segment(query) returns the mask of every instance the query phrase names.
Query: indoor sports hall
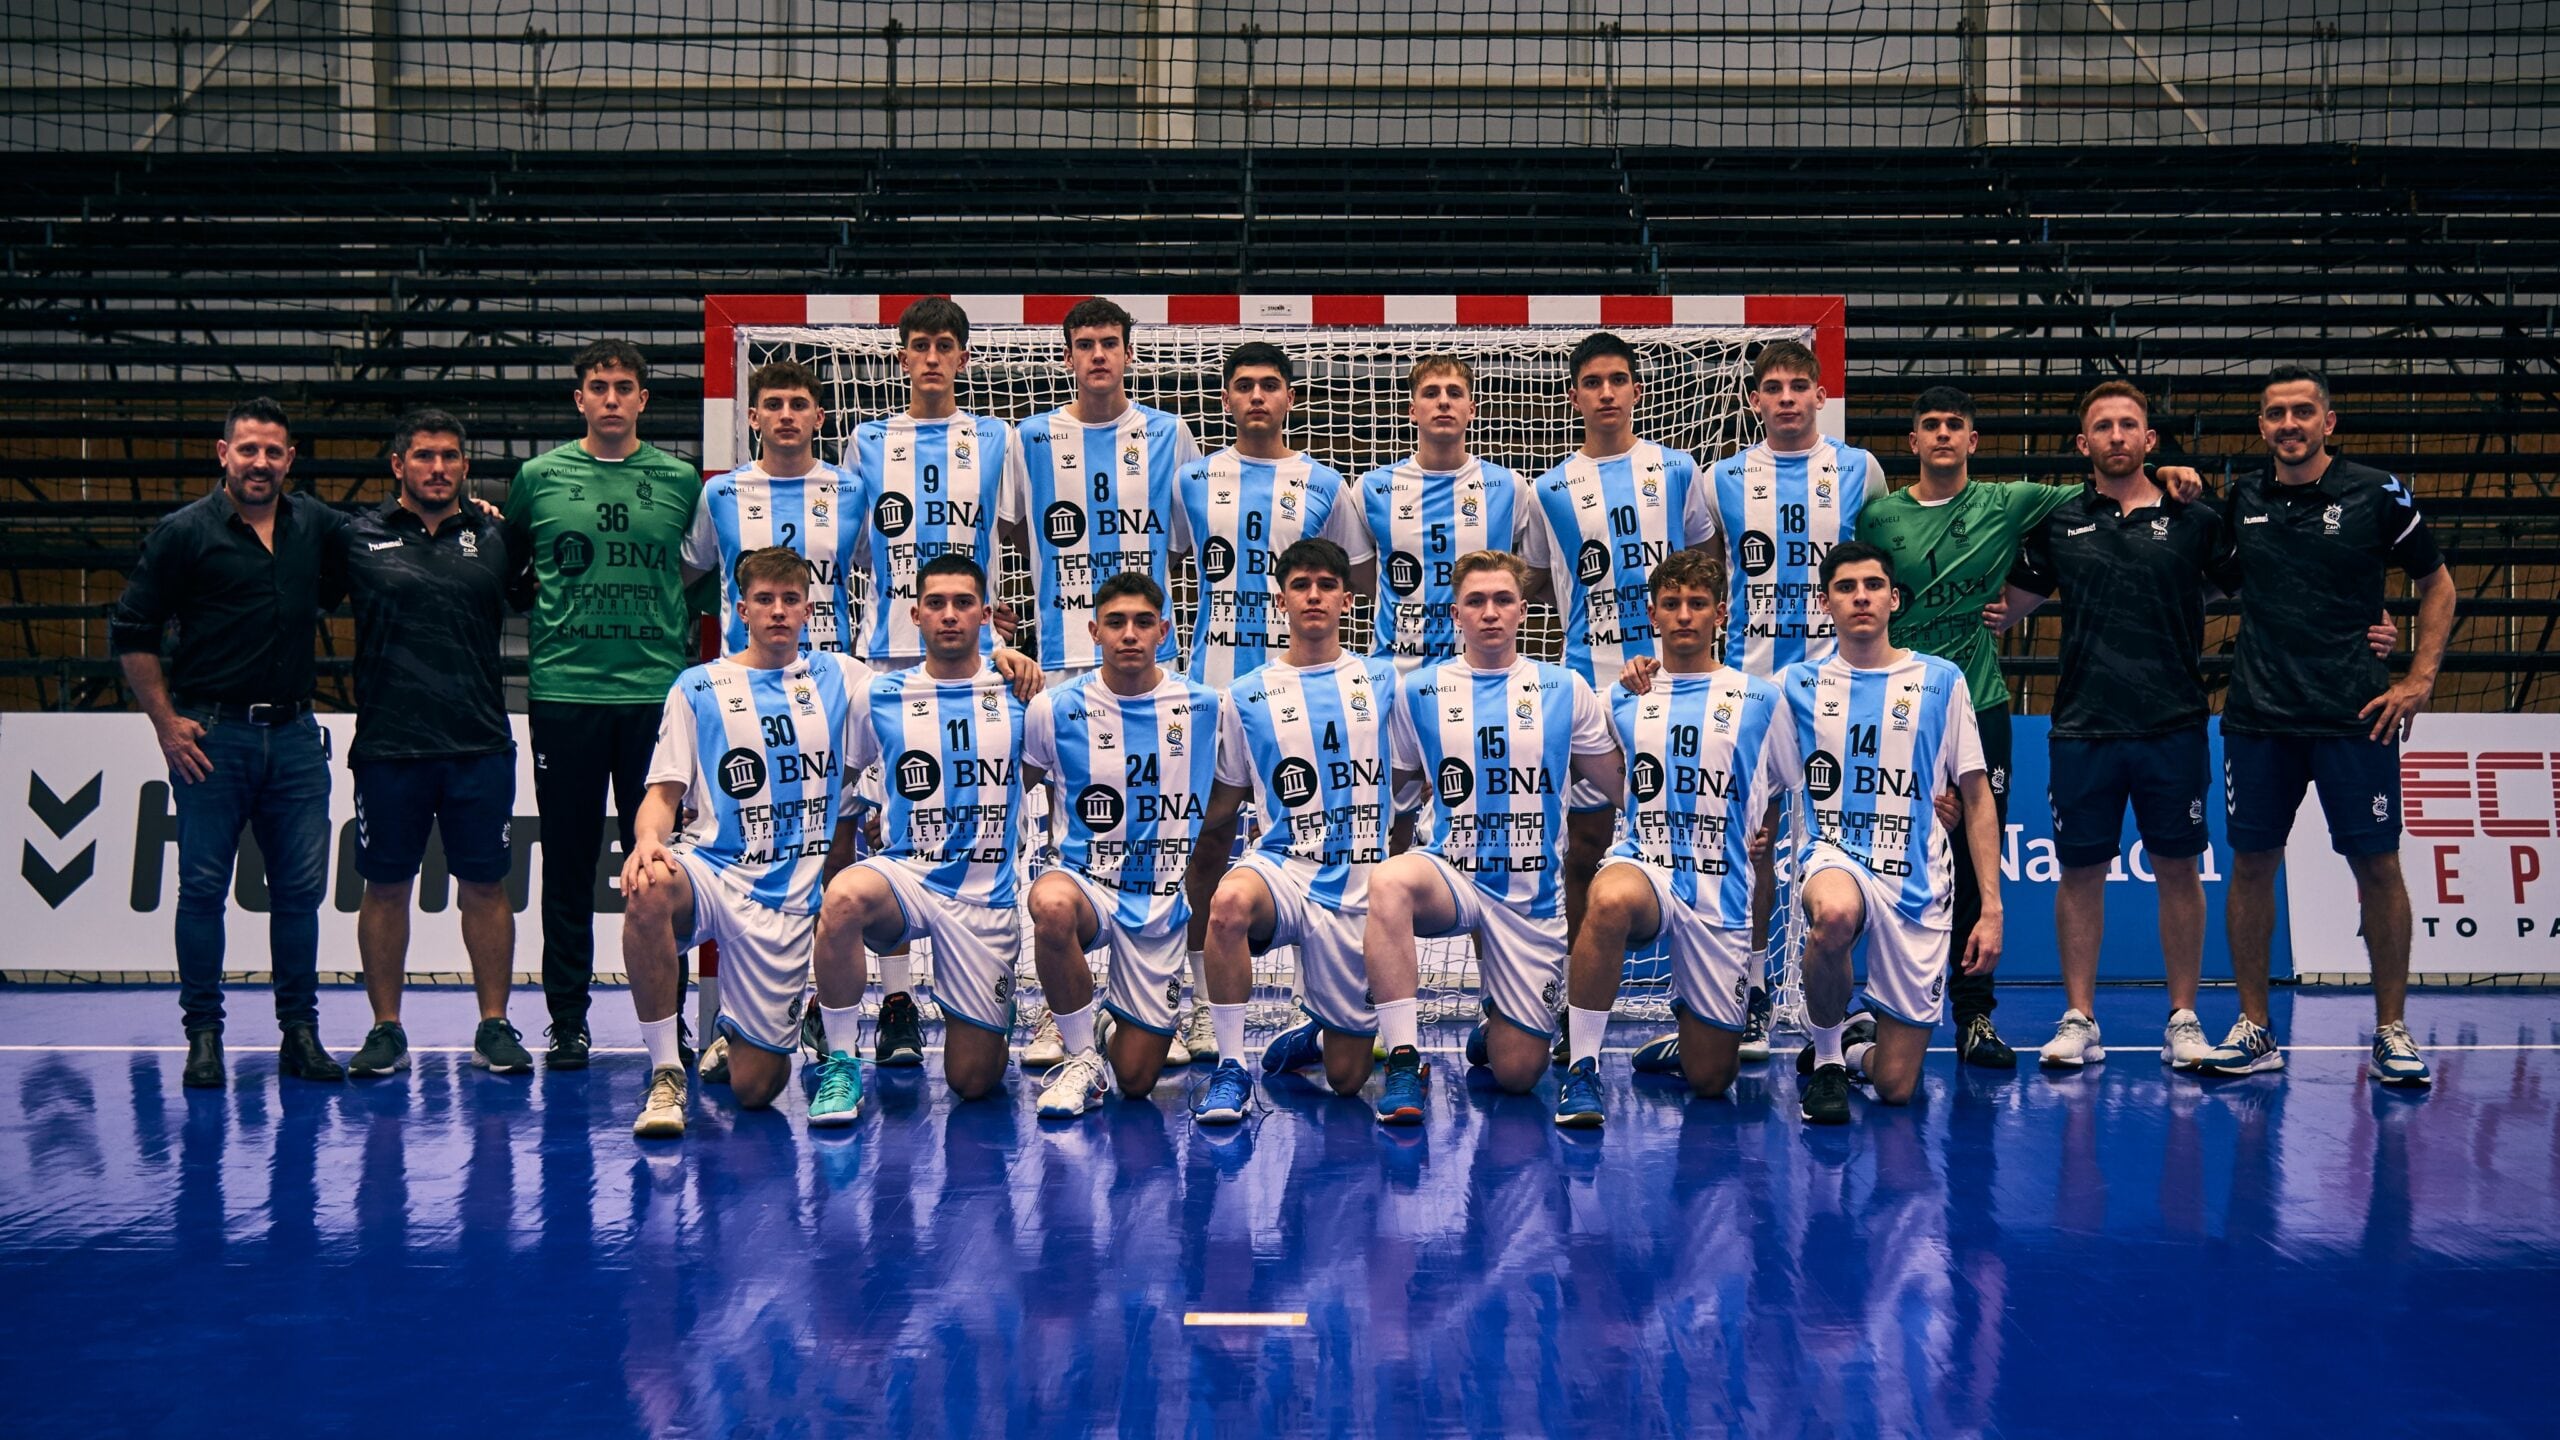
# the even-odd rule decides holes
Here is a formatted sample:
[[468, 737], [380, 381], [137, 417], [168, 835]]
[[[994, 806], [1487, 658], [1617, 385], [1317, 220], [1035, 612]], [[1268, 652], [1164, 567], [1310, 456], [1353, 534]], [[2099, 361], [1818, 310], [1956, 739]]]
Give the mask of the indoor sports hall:
[[2560, 13], [2520, 0], [1851, 0], [1785, 11], [1719, 1], [135, 0], [0, 9], [0, 1435], [1968, 1436], [2550, 1434], [2538, 1350], [2560, 1259]]

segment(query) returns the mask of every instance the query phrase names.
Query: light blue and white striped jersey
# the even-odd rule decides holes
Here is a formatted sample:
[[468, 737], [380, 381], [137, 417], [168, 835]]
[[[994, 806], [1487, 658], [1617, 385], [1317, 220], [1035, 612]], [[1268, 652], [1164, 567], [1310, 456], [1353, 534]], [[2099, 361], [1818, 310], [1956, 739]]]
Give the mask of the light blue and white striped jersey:
[[[1023, 422], [1002, 493], [1001, 518], [1027, 523], [1032, 549], [1040, 666], [1050, 674], [1097, 665], [1100, 657], [1088, 627], [1094, 616], [1093, 592], [1105, 579], [1124, 570], [1139, 570], [1170, 591], [1171, 555], [1193, 544], [1177, 493], [1177, 476], [1201, 456], [1186, 422], [1170, 413], [1133, 403], [1116, 421], [1085, 427], [1065, 408]], [[1176, 666], [1179, 653], [1170, 627], [1158, 661]]]
[[1121, 696], [1096, 671], [1034, 698], [1028, 710], [1023, 762], [1052, 781], [1051, 840], [1063, 864], [1119, 897], [1113, 921], [1137, 933], [1160, 936], [1187, 925], [1191, 913], [1182, 885], [1215, 780], [1222, 693], [1167, 671], [1147, 696]]
[[1192, 623], [1188, 676], [1199, 683], [1223, 688], [1287, 646], [1288, 632], [1275, 563], [1278, 554], [1302, 538], [1319, 535], [1339, 543], [1355, 565], [1375, 554], [1339, 473], [1302, 452], [1280, 461], [1249, 459], [1229, 446], [1181, 471], [1179, 492], [1200, 578], [1199, 606]]
[[852, 603], [849, 569], [856, 559], [859, 525], [860, 483], [852, 472], [820, 462], [808, 476], [776, 478], [766, 475], [757, 461], [705, 483], [681, 555], [685, 567], [717, 571], [720, 584], [724, 646], [730, 653], [744, 651], [751, 641], [737, 611], [735, 564], [746, 552], [781, 545], [802, 554], [812, 565], [811, 615], [802, 638], [802, 649], [847, 654]]
[[1931, 806], [1937, 793], [1955, 788], [1963, 775], [1987, 769], [1962, 669], [1943, 658], [1915, 652], [1882, 669], [1858, 669], [1835, 652], [1829, 659], [1790, 666], [1779, 681], [1803, 752], [1801, 830], [1808, 843], [1827, 842], [1847, 854], [1897, 892], [1896, 909], [1907, 919], [1936, 929], [1949, 929], [1953, 876], [1952, 847]]
[[1403, 674], [1394, 724], [1394, 770], [1422, 774], [1434, 800], [1425, 812], [1416, 848], [1444, 859], [1490, 897], [1538, 919], [1563, 914], [1562, 854], [1574, 755], [1612, 754], [1616, 747], [1601, 703], [1590, 685], [1564, 668], [1522, 657], [1503, 670], [1477, 671], [1463, 657]]
[[1544, 526], [1533, 522], [1535, 503], [1527, 483], [1509, 469], [1471, 456], [1454, 472], [1426, 471], [1417, 456], [1364, 474], [1358, 485], [1361, 513], [1379, 561], [1374, 654], [1395, 659], [1402, 671], [1455, 656], [1461, 649], [1453, 617], [1454, 587], [1450, 574], [1456, 558], [1480, 550], [1511, 551], [1537, 569], [1548, 566]]
[[1336, 911], [1365, 910], [1370, 870], [1385, 857], [1391, 807], [1389, 763], [1396, 672], [1388, 661], [1346, 653], [1330, 664], [1302, 669], [1275, 658], [1231, 687], [1222, 713], [1217, 778], [1223, 784], [1252, 787], [1265, 828], [1253, 849], [1304, 886], [1312, 900]]
[[937, 680], [921, 665], [874, 677], [865, 693], [865, 721], [854, 728], [849, 761], [857, 771], [876, 762], [883, 768], [885, 856], [907, 867], [928, 889], [957, 901], [1006, 908], [1016, 904], [1019, 868], [1022, 747], [1026, 709], [991, 666], [983, 664], [966, 680]]
[[681, 671], [665, 703], [646, 783], [676, 783], [687, 787], [683, 808], [693, 816], [675, 839], [714, 870], [743, 884], [756, 902], [786, 913], [813, 914], [820, 902], [821, 872], [838, 818], [851, 799], [847, 779], [860, 722], [857, 688], [870, 678], [838, 655], [823, 652], [803, 655], [781, 669], [755, 669], [723, 657]]
[[1732, 601], [1723, 661], [1752, 674], [1772, 676], [1795, 663], [1827, 659], [1836, 645], [1833, 623], [1819, 605], [1819, 565], [1830, 546], [1853, 537], [1864, 504], [1887, 493], [1886, 472], [1869, 452], [1823, 440], [1808, 452], [1783, 455], [1759, 443], [1715, 465], [1709, 486], [1725, 540]]
[[1655, 653], [1647, 584], [1652, 567], [1673, 551], [1708, 543], [1715, 535], [1714, 512], [1689, 454], [1640, 440], [1627, 453], [1597, 460], [1576, 452], [1541, 477], [1534, 489], [1547, 557], [1563, 621], [1565, 666], [1592, 684], [1613, 682], [1628, 658]]
[[1747, 845], [1773, 800], [1794, 787], [1800, 768], [1791, 720], [1775, 682], [1723, 666], [1705, 673], [1658, 673], [1643, 696], [1610, 687], [1611, 721], [1625, 759], [1627, 829], [1610, 854], [1646, 861], [1670, 873], [1673, 896], [1714, 926], [1737, 929], [1751, 924], [1754, 876]]
[[[902, 412], [859, 424], [847, 455], [849, 467], [859, 478], [866, 507], [854, 561], [870, 578], [871, 599], [857, 652], [868, 661], [901, 664], [922, 660], [925, 650], [912, 612], [919, 566], [942, 554], [957, 553], [975, 560], [987, 573], [991, 592], [996, 585], [999, 556], [994, 523], [1015, 436], [1003, 420], [960, 413], [938, 420], [918, 420]], [[982, 654], [994, 651], [992, 629], [982, 641]]]

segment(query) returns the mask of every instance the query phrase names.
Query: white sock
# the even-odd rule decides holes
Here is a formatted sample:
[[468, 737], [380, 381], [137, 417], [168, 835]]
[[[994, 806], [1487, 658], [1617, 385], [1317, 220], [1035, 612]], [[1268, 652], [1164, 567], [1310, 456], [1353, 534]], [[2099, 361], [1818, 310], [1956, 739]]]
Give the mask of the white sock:
[[1851, 1071], [1860, 1074], [1865, 1074], [1864, 1060], [1875, 1046], [1870, 1042], [1862, 1042], [1846, 1048], [1844, 1053], [1846, 1064]]
[[1768, 981], [1768, 951], [1765, 946], [1753, 950], [1749, 953], [1746, 972], [1754, 988], [1766, 988]]
[[1089, 1000], [1084, 1007], [1072, 1012], [1053, 1012], [1065, 1050], [1071, 1056], [1093, 1048], [1095, 1044], [1095, 1003]]
[[1193, 981], [1193, 995], [1195, 1004], [1209, 1004], [1209, 986], [1205, 950], [1196, 949], [1188, 951], [1188, 968]]
[[850, 1055], [857, 1053], [863, 1007], [858, 1000], [854, 1005], [839, 1008], [820, 1004], [820, 1012], [830, 1050]]
[[1378, 1002], [1374, 1007], [1381, 1041], [1390, 1053], [1400, 1047], [1418, 1047], [1418, 999], [1409, 997], [1401, 1000]]
[[639, 1026], [652, 1070], [678, 1066], [680, 1062], [678, 1043], [678, 1016], [670, 1015], [663, 1019], [655, 1021], [642, 1021]]
[[1228, 1060], [1243, 1061], [1245, 1028], [1248, 1005], [1243, 1003], [1228, 1005], [1211, 1002], [1209, 1008], [1221, 1063]]
[[1611, 1016], [1611, 1011], [1568, 1007], [1569, 1054], [1572, 1061], [1577, 1064], [1583, 1060], [1596, 1057], [1602, 1046]]
[[910, 954], [906, 953], [882, 954], [877, 959], [883, 997], [911, 991], [911, 984], [909, 969]]
[[1841, 1023], [1829, 1026], [1810, 1026], [1815, 1050], [1817, 1068], [1823, 1065], [1843, 1064], [1842, 1034], [1846, 1027], [1845, 1019]]

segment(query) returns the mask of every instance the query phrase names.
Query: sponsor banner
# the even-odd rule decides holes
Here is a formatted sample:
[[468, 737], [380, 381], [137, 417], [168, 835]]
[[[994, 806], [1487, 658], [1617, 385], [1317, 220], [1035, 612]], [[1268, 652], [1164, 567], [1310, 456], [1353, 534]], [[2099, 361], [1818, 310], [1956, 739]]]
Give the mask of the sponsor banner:
[[[2404, 835], [2400, 854], [2413, 912], [2413, 972], [2446, 974], [2560, 973], [2560, 824], [2560, 717], [2545, 715], [2433, 714], [2420, 716], [2400, 755]], [[2326, 824], [2316, 798], [2307, 795], [2288, 842], [2286, 872], [2295, 950], [2305, 971], [2368, 975], [2369, 961], [2361, 935], [2357, 886], [2348, 865], [2330, 847]]]
[[[139, 714], [0, 714], [0, 855], [16, 862], [0, 886], [0, 928], [15, 939], [8, 949], [10, 971], [174, 972], [173, 930], [179, 875], [172, 783], [148, 720]], [[319, 721], [332, 740], [331, 847], [328, 893], [320, 912], [319, 968], [325, 973], [357, 971], [356, 916], [364, 885], [357, 872], [353, 785], [343, 761], [354, 717], [324, 714]], [[533, 806], [532, 755], [522, 716], [516, 716], [517, 786], [508, 897], [518, 915], [516, 971], [539, 966], [541, 884], [534, 861], [541, 828]], [[413, 974], [468, 974], [453, 891], [439, 838], [431, 838], [412, 902], [415, 911], [406, 968]], [[264, 976], [269, 970], [264, 862], [245, 831], [227, 918], [226, 973]], [[610, 823], [595, 877], [597, 958], [600, 970], [619, 972], [620, 850]]]

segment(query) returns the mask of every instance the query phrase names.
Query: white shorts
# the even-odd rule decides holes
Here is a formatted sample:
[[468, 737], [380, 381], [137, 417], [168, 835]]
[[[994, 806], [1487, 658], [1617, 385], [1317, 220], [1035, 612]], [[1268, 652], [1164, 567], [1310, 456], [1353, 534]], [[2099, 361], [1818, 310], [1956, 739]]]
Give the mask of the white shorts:
[[1312, 901], [1302, 887], [1282, 867], [1255, 853], [1240, 861], [1235, 868], [1262, 881], [1272, 898], [1276, 917], [1272, 935], [1259, 954], [1280, 946], [1295, 946], [1299, 953], [1299, 998], [1301, 1006], [1328, 1032], [1367, 1037], [1376, 1034], [1376, 1020], [1365, 960], [1366, 909], [1338, 910]]
[[1906, 919], [1896, 907], [1894, 890], [1851, 856], [1829, 843], [1816, 843], [1805, 858], [1799, 888], [1820, 873], [1837, 869], [1859, 883], [1865, 902], [1866, 922], [1852, 951], [1853, 964], [1864, 968], [1867, 1004], [1880, 1013], [1922, 1028], [1934, 1027], [1941, 1017], [1950, 956], [1950, 931]]
[[1757, 978], [1749, 972], [1750, 934], [1748, 927], [1728, 928], [1712, 924], [1692, 906], [1675, 898], [1671, 871], [1635, 857], [1612, 856], [1602, 859], [1601, 871], [1620, 866], [1632, 868], [1651, 884], [1661, 919], [1655, 939], [1670, 959], [1674, 1005], [1710, 1027], [1739, 1033], [1747, 1029], [1748, 991]]
[[752, 899], [743, 884], [713, 868], [685, 845], [670, 846], [694, 889], [694, 907], [689, 934], [679, 939], [684, 946], [709, 941], [719, 946], [720, 1013], [715, 1025], [720, 1032], [767, 1052], [789, 1055], [797, 1051], [798, 1023], [792, 1009], [801, 1000], [810, 975], [817, 915], [784, 912]]
[[1014, 1018], [1015, 970], [1022, 948], [1020, 912], [954, 900], [931, 891], [903, 862], [886, 857], [870, 857], [857, 864], [885, 879], [902, 911], [904, 929], [895, 944], [923, 939], [932, 942], [932, 994], [946, 1018], [1010, 1037]]
[[1621, 802], [1610, 798], [1599, 786], [1576, 775], [1570, 780], [1568, 794], [1568, 809], [1574, 812], [1613, 811], [1619, 808]]
[[1102, 998], [1103, 1007], [1125, 1023], [1167, 1038], [1175, 1034], [1181, 992], [1188, 965], [1187, 924], [1174, 924], [1166, 934], [1152, 936], [1121, 924], [1114, 917], [1119, 895], [1073, 869], [1061, 866], [1044, 873], [1060, 874], [1078, 884], [1099, 922], [1095, 940], [1088, 950], [1106, 950], [1110, 967], [1107, 987]]
[[1481, 990], [1502, 1019], [1551, 1040], [1556, 1009], [1562, 1002], [1562, 984], [1566, 955], [1566, 919], [1561, 914], [1541, 920], [1493, 899], [1441, 857], [1413, 851], [1434, 864], [1453, 899], [1458, 920], [1450, 927], [1423, 939], [1475, 934]]

